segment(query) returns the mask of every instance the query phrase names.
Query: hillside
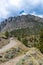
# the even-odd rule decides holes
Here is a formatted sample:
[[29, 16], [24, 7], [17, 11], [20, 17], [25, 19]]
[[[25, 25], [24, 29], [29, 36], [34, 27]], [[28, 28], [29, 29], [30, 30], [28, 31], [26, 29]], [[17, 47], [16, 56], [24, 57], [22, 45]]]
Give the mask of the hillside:
[[7, 31], [5, 30], [10, 31], [11, 31], [19, 29], [29, 28], [29, 32], [30, 30], [32, 33], [32, 29], [34, 33], [36, 31], [37, 32], [41, 29], [43, 29], [43, 18], [37, 17], [38, 16], [28, 15], [21, 15], [23, 16], [11, 17], [7, 18], [9, 19], [5, 19], [5, 21], [3, 21], [0, 25], [0, 31]]
[[30, 64], [35, 65], [43, 65], [43, 56], [38, 49], [33, 47], [31, 48], [29, 48], [27, 47], [15, 38], [10, 38], [9, 41], [9, 43], [4, 46], [0, 49], [0, 65], [29, 65], [27, 64], [32, 65]]
[[43, 65], [43, 56], [38, 49], [34, 48], [31, 48], [31, 50], [30, 48], [28, 52], [25, 52], [25, 54], [19, 55], [19, 56], [8, 61], [1, 64], [0, 65]]
[[43, 65], [43, 18], [37, 17], [38, 16], [28, 15], [21, 15], [23, 16], [11, 17], [7, 18], [9, 19], [5, 19], [5, 21], [2, 21], [0, 25], [0, 65]]
[[[3, 46], [0, 50], [0, 63], [2, 63], [10, 60], [11, 59], [12, 59], [20, 55], [24, 54], [24, 52], [28, 51], [28, 48], [23, 44], [21, 42], [14, 38], [10, 38], [9, 41], [9, 43]], [[0, 44], [0, 46], [1, 46], [1, 45]]]
[[36, 50], [38, 49], [32, 48], [26, 53], [26, 55], [15, 65], [43, 65], [43, 57], [40, 52], [41, 51]]

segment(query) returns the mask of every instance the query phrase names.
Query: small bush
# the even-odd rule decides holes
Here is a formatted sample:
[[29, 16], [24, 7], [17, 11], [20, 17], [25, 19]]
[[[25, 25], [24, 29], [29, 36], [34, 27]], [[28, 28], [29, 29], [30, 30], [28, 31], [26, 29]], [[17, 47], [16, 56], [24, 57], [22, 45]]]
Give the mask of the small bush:
[[23, 44], [26, 46], [28, 46], [28, 40], [26, 38], [22, 40]]
[[10, 37], [9, 36], [9, 32], [7, 30], [5, 33], [6, 38]]
[[21, 39], [18, 35], [18, 40], [21, 41]]

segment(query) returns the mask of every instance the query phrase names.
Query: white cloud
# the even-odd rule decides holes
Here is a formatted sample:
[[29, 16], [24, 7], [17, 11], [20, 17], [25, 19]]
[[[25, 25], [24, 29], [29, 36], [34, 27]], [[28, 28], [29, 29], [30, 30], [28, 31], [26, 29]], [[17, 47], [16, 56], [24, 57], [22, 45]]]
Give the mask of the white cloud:
[[[23, 9], [24, 10], [26, 10], [24, 11], [28, 13], [22, 13], [25, 14], [29, 13], [29, 11], [30, 11], [35, 8], [38, 7], [39, 3], [41, 7], [43, 10], [43, 0], [0, 0], [0, 18], [7, 18], [5, 17], [10, 16], [10, 14], [9, 16], [10, 12], [14, 13], [12, 11], [13, 9], [15, 13], [17, 11], [18, 12], [22, 10]], [[35, 14], [37, 13], [33, 12], [34, 15], [37, 15]], [[43, 17], [43, 15], [40, 15], [38, 16]]]
[[8, 5], [6, 1], [4, 0], [0, 0], [0, 17], [2, 18], [6, 18], [9, 13], [6, 8], [7, 6], [8, 8]]
[[35, 14], [37, 13], [33, 11], [31, 14], [30, 12], [30, 14], [43, 18], [43, 15]]
[[20, 3], [21, 5], [21, 0], [8, 0], [8, 3], [12, 6], [19, 7]]
[[23, 15], [27, 15], [27, 13], [23, 12], [24, 13], [20, 14], [20, 16]]
[[0, 18], [7, 18], [5, 17], [9, 16], [10, 13], [13, 7], [14, 10], [16, 10], [16, 7], [18, 11], [19, 6], [20, 8], [21, 2], [23, 0], [0, 0]]
[[40, 2], [40, 0], [28, 0], [28, 3], [32, 5], [33, 7], [34, 5], [37, 6]]

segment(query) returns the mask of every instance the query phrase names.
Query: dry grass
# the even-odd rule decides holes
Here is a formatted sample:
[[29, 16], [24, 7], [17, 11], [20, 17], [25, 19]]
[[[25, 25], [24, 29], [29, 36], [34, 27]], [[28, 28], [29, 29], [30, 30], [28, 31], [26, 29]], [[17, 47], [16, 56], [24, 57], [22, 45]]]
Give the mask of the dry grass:
[[9, 43], [9, 40], [8, 39], [0, 38], [0, 48], [1, 48]]

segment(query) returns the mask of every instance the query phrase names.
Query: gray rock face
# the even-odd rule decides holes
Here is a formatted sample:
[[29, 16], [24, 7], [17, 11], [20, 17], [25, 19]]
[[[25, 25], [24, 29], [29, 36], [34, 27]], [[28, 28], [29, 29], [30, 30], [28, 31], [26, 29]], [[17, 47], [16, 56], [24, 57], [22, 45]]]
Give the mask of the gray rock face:
[[43, 19], [39, 17], [31, 15], [21, 15], [23, 16], [11, 17], [10, 17], [4, 21], [0, 24], [0, 31], [6, 31], [6, 30], [10, 31], [18, 29], [30, 27], [28, 28], [34, 28], [36, 25], [36, 27], [39, 26], [40, 27], [41, 26], [42, 28], [43, 24]]

